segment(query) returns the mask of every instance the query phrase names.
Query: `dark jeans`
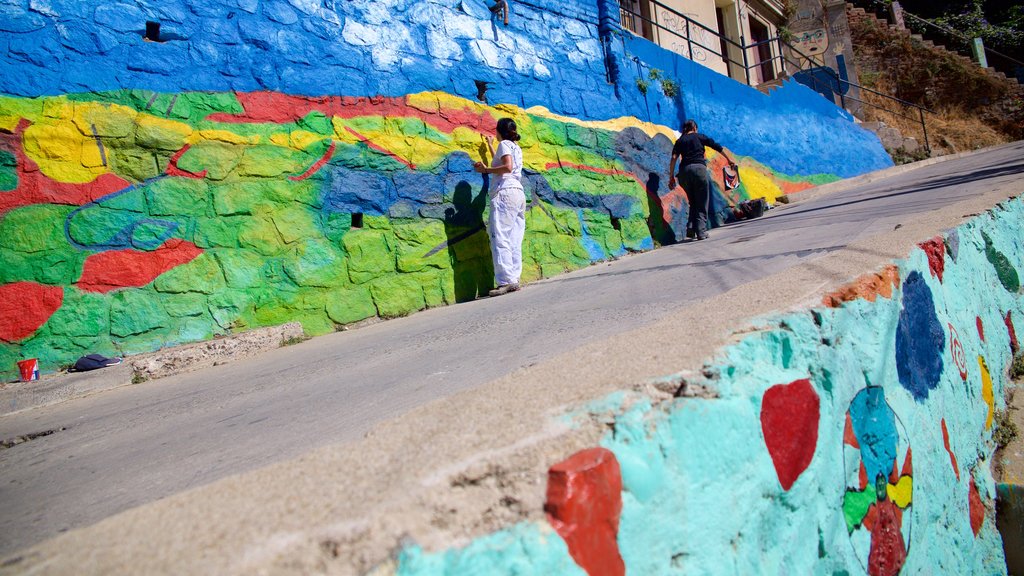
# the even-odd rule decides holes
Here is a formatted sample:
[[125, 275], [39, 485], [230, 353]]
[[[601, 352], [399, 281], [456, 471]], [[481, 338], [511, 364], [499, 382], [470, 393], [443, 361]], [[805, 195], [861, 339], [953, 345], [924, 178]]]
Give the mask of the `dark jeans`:
[[689, 203], [689, 217], [687, 225], [687, 230], [693, 230], [698, 236], [706, 234], [708, 227], [708, 217], [711, 188], [711, 183], [707, 167], [703, 164], [689, 164], [680, 170], [678, 178], [687, 195]]

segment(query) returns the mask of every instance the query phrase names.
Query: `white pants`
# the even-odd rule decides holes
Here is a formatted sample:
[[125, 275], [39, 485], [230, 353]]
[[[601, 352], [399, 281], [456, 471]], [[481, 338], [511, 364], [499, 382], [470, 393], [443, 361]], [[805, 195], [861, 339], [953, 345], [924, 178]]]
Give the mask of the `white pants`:
[[488, 226], [495, 276], [495, 281], [498, 286], [519, 283], [522, 267], [522, 247], [525, 231], [525, 194], [521, 188], [510, 187], [494, 192], [490, 201], [490, 213]]

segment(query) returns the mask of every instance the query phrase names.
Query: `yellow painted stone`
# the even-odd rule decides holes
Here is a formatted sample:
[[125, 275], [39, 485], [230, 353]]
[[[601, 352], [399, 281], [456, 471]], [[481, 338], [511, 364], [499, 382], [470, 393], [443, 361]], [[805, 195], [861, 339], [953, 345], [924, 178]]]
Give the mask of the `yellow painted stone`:
[[83, 151], [88, 146], [96, 147], [95, 140], [90, 136], [86, 136], [79, 131], [71, 121], [56, 124], [36, 123], [26, 129], [23, 140], [24, 149], [27, 156], [38, 164], [41, 172], [48, 177], [60, 182], [77, 183], [89, 182], [106, 170], [84, 165], [85, 161], [94, 166], [95, 160], [83, 160]]
[[780, 187], [767, 175], [755, 169], [742, 166], [740, 166], [739, 170], [741, 182], [743, 182], [750, 197], [755, 198], [762, 197], [771, 203], [775, 202], [777, 196], [782, 194]]
[[912, 485], [913, 481], [911, 476], [901, 476], [895, 485], [891, 484], [887, 484], [887, 492], [889, 499], [895, 503], [899, 508], [906, 509], [912, 502]]
[[325, 140], [324, 134], [315, 133], [305, 130], [294, 130], [289, 135], [289, 141], [287, 145], [298, 150], [305, 150], [312, 146], [319, 144]]
[[72, 116], [73, 112], [72, 104], [69, 103], [65, 97], [51, 97], [44, 99], [43, 104], [42, 113], [44, 117], [53, 118], [66, 118]]
[[140, 114], [136, 120], [136, 143], [148, 147], [152, 147], [167, 150], [175, 150], [189, 143], [189, 138], [193, 131], [192, 127], [184, 123], [157, 117], [146, 114]]
[[982, 380], [982, 398], [988, 408], [987, 413], [985, 426], [986, 430], [990, 429], [992, 425], [994, 414], [994, 398], [993, 383], [986, 363], [983, 357], [979, 355], [978, 360], [980, 368]]
[[95, 127], [96, 134], [102, 137], [124, 137], [129, 135], [134, 128], [135, 119], [139, 115], [135, 110], [122, 105], [94, 103], [76, 103], [71, 118], [79, 131], [86, 135], [92, 135]]
[[200, 140], [210, 140], [239, 145], [249, 145], [259, 143], [260, 139], [259, 135], [253, 135], [248, 137], [225, 130], [213, 129], [205, 129], [198, 132], [198, 136]]
[[90, 139], [82, 143], [81, 156], [81, 161], [82, 165], [88, 168], [100, 168], [104, 166], [104, 161], [98, 144], [94, 139]]

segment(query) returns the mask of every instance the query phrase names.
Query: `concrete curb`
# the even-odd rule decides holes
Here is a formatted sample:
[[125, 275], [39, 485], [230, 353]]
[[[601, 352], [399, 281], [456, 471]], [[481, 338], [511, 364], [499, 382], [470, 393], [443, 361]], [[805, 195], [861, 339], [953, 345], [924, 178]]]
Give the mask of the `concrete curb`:
[[38, 381], [0, 384], [0, 416], [48, 405], [147, 380], [161, 378], [229, 362], [279, 347], [291, 341], [304, 339], [304, 333], [300, 322], [291, 322], [282, 325], [257, 329], [213, 340], [164, 349], [159, 351], [126, 358], [120, 365], [83, 373], [61, 373], [45, 376]]
[[[863, 185], [869, 184], [876, 181], [947, 161], [971, 156], [987, 152], [1002, 147], [1001, 145], [993, 147], [930, 158], [916, 162], [896, 166], [825, 184], [788, 195], [789, 203], [776, 206], [778, 208], [803, 202]], [[1008, 146], [1016, 144], [1010, 143], [1002, 146]]]

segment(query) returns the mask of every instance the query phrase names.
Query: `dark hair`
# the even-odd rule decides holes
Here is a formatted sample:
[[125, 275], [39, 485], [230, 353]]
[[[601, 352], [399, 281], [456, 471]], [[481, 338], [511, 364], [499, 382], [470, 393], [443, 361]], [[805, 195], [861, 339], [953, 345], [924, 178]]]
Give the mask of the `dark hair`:
[[690, 119], [685, 121], [683, 125], [683, 133], [694, 132], [697, 130], [697, 124], [694, 120]]
[[520, 141], [520, 136], [517, 131], [517, 127], [514, 120], [508, 117], [500, 119], [497, 123], [497, 131], [501, 139], [503, 140]]

